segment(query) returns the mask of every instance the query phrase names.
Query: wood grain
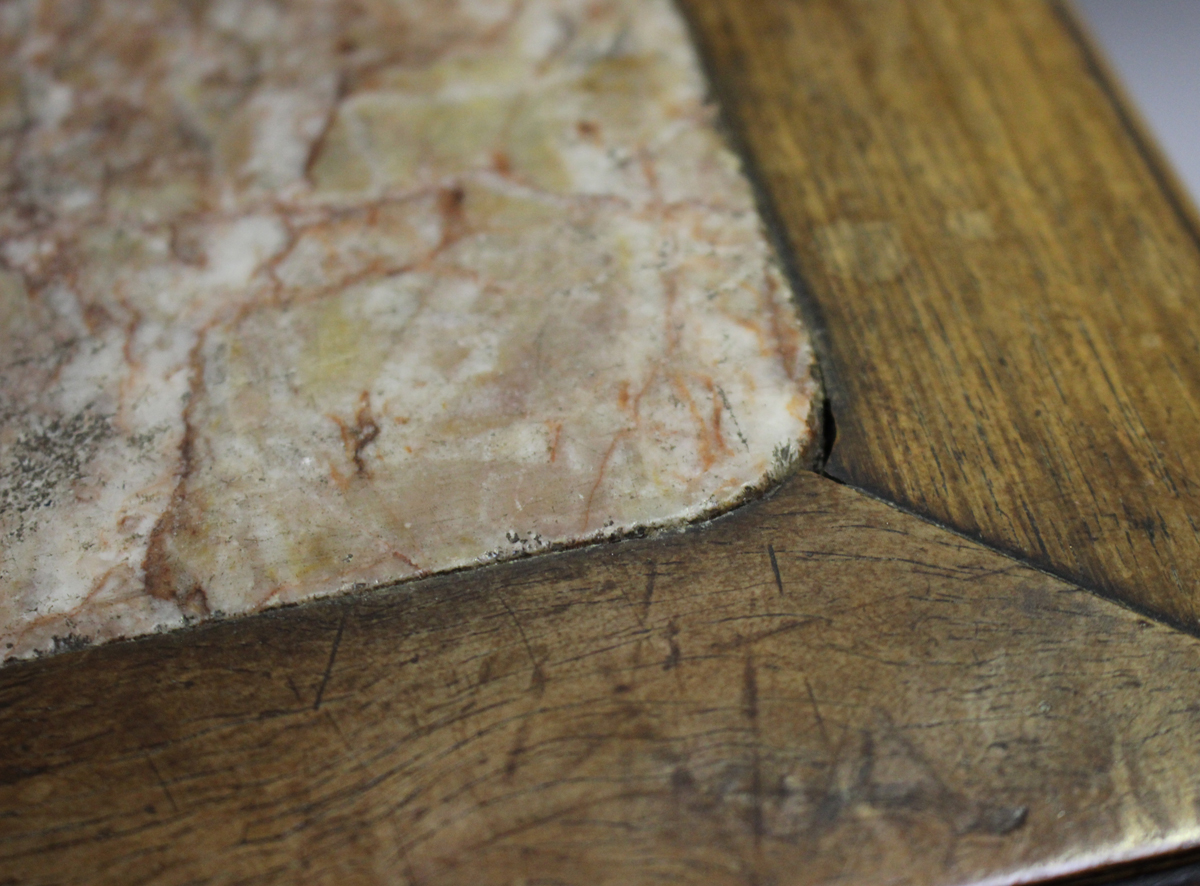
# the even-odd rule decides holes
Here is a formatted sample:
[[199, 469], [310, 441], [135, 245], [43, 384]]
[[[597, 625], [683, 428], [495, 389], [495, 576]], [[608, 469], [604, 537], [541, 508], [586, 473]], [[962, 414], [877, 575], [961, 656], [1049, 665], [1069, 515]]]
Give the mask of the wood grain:
[[750, 884], [1011, 882], [1195, 844], [1200, 837], [1196, 798], [1200, 792], [1200, 642], [825, 479], [805, 473], [770, 500], [685, 534], [542, 558], [12, 667], [0, 673], [0, 883], [337, 884], [681, 883]]
[[1200, 261], [1196, 231], [1059, 7], [1041, 0], [910, 0], [888, 3], [854, 0], [683, 0], [733, 127], [748, 154], [824, 337], [825, 370], [838, 431], [827, 472], [1105, 594], [1122, 598], [1194, 632], [1200, 588]]
[[[559, 554], [0, 670], [0, 884], [619, 884], [1018, 883], [1200, 845], [1200, 642], [833, 481], [805, 473], [771, 499], [678, 535]], [[1200, 270], [1194, 238], [1055, 8], [1033, 1], [685, 0], [737, 132], [749, 151], [826, 337], [823, 344], [839, 432], [828, 471], [1194, 630], [1197, 531], [1193, 529], [1197, 369], [1194, 325]]]

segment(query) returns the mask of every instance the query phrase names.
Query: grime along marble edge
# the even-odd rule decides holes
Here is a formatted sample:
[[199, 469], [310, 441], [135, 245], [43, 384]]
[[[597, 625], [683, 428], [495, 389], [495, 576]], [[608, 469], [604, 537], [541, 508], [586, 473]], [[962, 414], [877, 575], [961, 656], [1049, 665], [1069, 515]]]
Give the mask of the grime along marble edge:
[[815, 391], [808, 340], [797, 320], [736, 159], [722, 143], [683, 21], [667, 0], [188, 0], [13, 0], [0, 4], [0, 526], [0, 652], [9, 659], [183, 624], [710, 515], [769, 485], [808, 444]]

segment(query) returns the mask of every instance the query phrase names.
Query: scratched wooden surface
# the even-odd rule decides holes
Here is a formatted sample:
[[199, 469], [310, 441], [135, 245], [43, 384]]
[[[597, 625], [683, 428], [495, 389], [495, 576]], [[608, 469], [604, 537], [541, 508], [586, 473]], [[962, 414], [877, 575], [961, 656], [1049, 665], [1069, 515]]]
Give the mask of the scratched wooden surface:
[[[1002, 883], [1032, 880], [1200, 845], [1200, 642], [822, 477], [804, 473], [769, 500], [682, 535], [563, 554], [0, 670], [0, 886], [60, 883], [619, 884]], [[1196, 410], [1195, 311], [1200, 271], [1194, 239], [1055, 9], [1035, 1], [685, 0], [733, 125], [754, 163], [822, 330], [838, 431], [830, 472], [1193, 629], [1197, 540], [1190, 527]]]
[[96, 883], [380, 884], [641, 883], [753, 884], [1006, 882], [1168, 849], [1196, 841], [1200, 776], [1200, 642], [823, 478], [804, 473], [773, 497], [706, 528], [430, 580], [354, 600], [334, 601], [128, 644], [73, 653], [0, 671], [0, 883]]
[[1195, 227], [1101, 80], [1061, 8], [1044, 0], [911, 0], [887, 3], [851, 0], [684, 0], [733, 128], [753, 161], [799, 275], [825, 328], [825, 365], [838, 430], [828, 473], [985, 540], [1093, 589], [1131, 601], [1195, 632], [1200, 598], [1200, 259]]

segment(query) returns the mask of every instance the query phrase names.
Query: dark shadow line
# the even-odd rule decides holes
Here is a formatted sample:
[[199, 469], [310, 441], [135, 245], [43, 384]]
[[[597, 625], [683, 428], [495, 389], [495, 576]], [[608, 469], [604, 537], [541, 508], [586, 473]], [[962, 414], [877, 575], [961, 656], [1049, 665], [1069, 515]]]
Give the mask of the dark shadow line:
[[792, 291], [792, 300], [809, 334], [815, 355], [815, 371], [819, 401], [814, 403], [815, 435], [812, 470], [822, 474], [835, 442], [834, 403], [845, 403], [845, 390], [838, 380], [827, 334], [829, 328], [822, 309], [800, 267], [799, 259], [787, 235], [788, 228], [777, 206], [756, 157], [743, 133], [743, 128], [732, 112], [736, 104], [723, 79], [718, 76], [711, 49], [705, 38], [706, 31], [694, 19], [685, 2], [675, 0], [676, 9], [687, 28], [709, 91], [710, 100], [717, 108], [719, 129], [726, 142], [740, 162], [743, 174], [749, 182], [756, 206], [776, 258]]

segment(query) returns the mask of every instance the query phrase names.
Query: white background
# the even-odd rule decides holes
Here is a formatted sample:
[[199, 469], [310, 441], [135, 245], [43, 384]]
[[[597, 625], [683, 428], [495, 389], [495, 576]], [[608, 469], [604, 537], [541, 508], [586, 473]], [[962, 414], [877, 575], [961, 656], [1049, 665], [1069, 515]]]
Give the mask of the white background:
[[1076, 5], [1108, 57], [1179, 176], [1191, 192], [1194, 203], [1200, 203], [1200, 0], [1076, 0]]

